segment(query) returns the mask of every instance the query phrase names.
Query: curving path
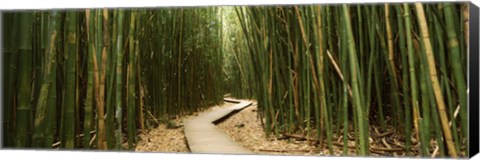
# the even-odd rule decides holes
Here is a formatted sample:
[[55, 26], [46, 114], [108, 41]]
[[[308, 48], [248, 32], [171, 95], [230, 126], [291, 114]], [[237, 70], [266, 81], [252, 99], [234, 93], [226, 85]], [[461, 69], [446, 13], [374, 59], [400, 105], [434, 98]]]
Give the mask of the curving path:
[[224, 98], [224, 101], [235, 103], [238, 103], [234, 105], [225, 109], [211, 111], [211, 112], [204, 113], [198, 116], [184, 121], [185, 134], [187, 139], [188, 145], [192, 153], [203, 153], [238, 154], [252, 154], [252, 152], [242, 147], [242, 146], [235, 142], [221, 130], [217, 128], [213, 123], [229, 115], [230, 114], [252, 105], [252, 102], [242, 101], [237, 100], [233, 99]]

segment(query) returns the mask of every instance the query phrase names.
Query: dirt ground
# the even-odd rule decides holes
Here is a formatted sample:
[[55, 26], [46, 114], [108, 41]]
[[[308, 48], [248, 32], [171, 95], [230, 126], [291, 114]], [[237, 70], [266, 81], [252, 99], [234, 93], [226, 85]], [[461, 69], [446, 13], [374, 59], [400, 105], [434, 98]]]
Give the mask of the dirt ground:
[[[275, 139], [274, 136], [267, 138], [260, 121], [257, 117], [257, 106], [255, 102], [252, 105], [234, 114], [216, 125], [235, 141], [241, 145], [257, 154], [270, 155], [295, 155], [318, 156], [330, 156], [326, 143], [322, 148], [305, 139], [292, 137], [279, 139]], [[184, 119], [190, 118], [199, 114], [231, 106], [234, 103], [224, 103], [224, 104], [212, 107], [203, 111], [198, 112], [191, 115], [177, 118], [172, 121], [179, 125], [179, 128], [169, 129], [166, 124], [160, 124], [157, 128], [153, 129], [145, 134], [141, 134], [139, 142], [137, 144], [135, 151], [140, 152], [162, 152], [189, 153], [190, 151], [187, 144], [182, 123]], [[390, 131], [381, 133], [373, 126], [371, 132], [374, 137], [370, 137], [370, 156], [402, 157], [406, 154], [402, 151], [390, 151], [402, 147], [400, 142], [396, 141], [397, 133]], [[343, 156], [342, 137], [333, 136], [333, 156]], [[348, 135], [350, 139], [348, 143], [349, 147], [348, 152], [348, 156], [353, 156], [357, 155], [354, 148], [355, 142], [352, 138], [354, 134], [353, 132]], [[439, 156], [437, 152], [435, 156]]]
[[160, 152], [169, 153], [167, 152], [174, 153], [186, 153], [190, 152], [187, 143], [184, 131], [183, 120], [195, 116], [204, 112], [208, 112], [214, 110], [233, 105], [233, 103], [224, 103], [224, 104], [212, 107], [202, 111], [196, 112], [191, 115], [179, 117], [171, 121], [179, 125], [179, 128], [167, 128], [167, 124], [160, 124], [155, 128], [151, 130], [144, 134], [139, 135], [140, 139], [136, 146], [135, 151], [140, 152]]
[[[268, 139], [267, 138], [259, 120], [256, 116], [257, 106], [255, 103], [251, 106], [246, 108], [239, 112], [234, 114], [222, 122], [216, 125], [234, 140], [246, 148], [251, 150], [255, 153], [261, 154], [282, 155], [325, 155], [326, 153], [317, 149], [306, 141], [298, 141], [276, 140], [272, 138]], [[224, 103], [223, 105], [215, 106], [199, 113], [195, 113], [189, 116], [179, 117], [172, 121], [182, 126], [175, 129], [167, 129], [167, 124], [161, 124], [156, 128], [145, 134], [140, 134], [140, 140], [137, 144], [135, 151], [142, 152], [162, 152], [185, 153], [190, 152], [187, 143], [184, 132], [184, 129], [182, 124], [183, 120], [202, 113], [226, 107], [233, 105], [233, 103]]]
[[253, 104], [252, 106], [248, 107], [237, 113], [220, 123], [216, 125], [223, 130], [235, 141], [242, 145], [242, 146], [251, 150], [255, 153], [261, 154], [284, 155], [324, 155], [324, 153], [316, 150], [313, 146], [309, 145], [307, 141], [293, 141], [289, 142], [286, 140], [276, 140], [272, 138], [267, 138], [263, 129], [260, 121], [257, 117], [257, 105]]

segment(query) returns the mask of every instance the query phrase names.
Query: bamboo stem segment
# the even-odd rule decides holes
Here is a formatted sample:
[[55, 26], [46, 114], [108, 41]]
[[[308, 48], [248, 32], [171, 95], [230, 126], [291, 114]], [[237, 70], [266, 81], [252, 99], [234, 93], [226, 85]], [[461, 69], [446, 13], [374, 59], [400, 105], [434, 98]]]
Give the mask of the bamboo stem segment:
[[421, 32], [422, 37], [421, 37], [425, 44], [425, 53], [427, 58], [428, 64], [428, 69], [430, 73], [430, 78], [434, 92], [440, 118], [444, 134], [445, 141], [446, 141], [449, 154], [452, 158], [457, 158], [457, 153], [453, 143], [451, 132], [448, 123], [449, 121], [446, 112], [444, 100], [441, 91], [439, 84], [435, 66], [435, 62], [431, 43], [427, 24], [424, 11], [422, 4], [417, 2], [415, 5], [417, 13], [418, 22], [420, 26]]

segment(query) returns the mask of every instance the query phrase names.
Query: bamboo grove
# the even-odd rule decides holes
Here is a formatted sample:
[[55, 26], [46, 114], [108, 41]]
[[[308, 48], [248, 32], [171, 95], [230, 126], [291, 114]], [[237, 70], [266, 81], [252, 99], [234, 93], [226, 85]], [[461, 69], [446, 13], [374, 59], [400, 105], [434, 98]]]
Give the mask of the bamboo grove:
[[[353, 135], [357, 154], [364, 156], [376, 151], [372, 146], [382, 139], [375, 136], [377, 128], [381, 134], [394, 130], [399, 135], [398, 140], [401, 150], [405, 150], [408, 156], [418, 155], [430, 157], [434, 152], [439, 152], [441, 156], [459, 157], [467, 155], [468, 134], [466, 73], [468, 38], [468, 4], [452, 3], [424, 4], [402, 4], [371, 4], [292, 6], [260, 6], [235, 8], [243, 34], [236, 37], [241, 39], [243, 59], [239, 60], [243, 72], [250, 73], [253, 78], [245, 80], [251, 86], [235, 89], [239, 90], [251, 88], [260, 108], [260, 115], [265, 121], [264, 127], [266, 134], [280, 137], [284, 134], [300, 134], [311, 140], [319, 142], [319, 147], [326, 146], [332, 155], [334, 146], [343, 146], [343, 154], [347, 156], [349, 137]], [[236, 77], [245, 76], [237, 73]]]
[[138, 132], [144, 132], [171, 117], [192, 112], [208, 106], [221, 103], [223, 98], [223, 79], [215, 78], [223, 74], [222, 70], [215, 69], [223, 67], [221, 41], [221, 22], [219, 8], [206, 7], [200, 8], [124, 9], [100, 9], [4, 12], [2, 37], [5, 43], [2, 50], [3, 62], [3, 115], [3, 146], [19, 148], [63, 148], [67, 149], [80, 148], [87, 149], [91, 148], [115, 150], [134, 149]]
[[392, 3], [387, 4], [300, 5], [296, 6], [250, 6], [138, 9], [100, 9], [3, 12], [3, 61], [3, 146], [21, 148], [91, 148], [117, 150], [134, 148], [138, 134], [178, 116], [185, 115], [221, 103], [225, 93], [237, 98], [256, 99], [259, 109], [258, 116], [264, 128], [265, 134], [271, 138], [280, 138], [287, 133], [304, 136], [315, 145], [333, 155], [335, 146], [340, 146], [344, 155], [349, 155], [349, 147], [358, 155], [366, 156], [377, 151], [375, 147], [383, 138], [376, 133], [392, 133], [398, 136], [389, 142], [409, 156], [430, 156], [437, 152], [443, 157], [460, 157], [468, 155], [467, 71], [468, 29], [468, 3], [448, 3], [410, 4]]

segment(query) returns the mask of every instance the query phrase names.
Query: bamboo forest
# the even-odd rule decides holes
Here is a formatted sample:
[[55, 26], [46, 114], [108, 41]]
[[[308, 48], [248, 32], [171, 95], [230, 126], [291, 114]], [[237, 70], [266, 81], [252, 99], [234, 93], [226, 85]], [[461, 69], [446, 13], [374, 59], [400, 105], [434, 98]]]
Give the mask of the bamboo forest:
[[[261, 127], [262, 140], [280, 142], [275, 146], [302, 143], [309, 147], [288, 149], [266, 147], [259, 149], [248, 148], [255, 154], [272, 153], [288, 154], [295, 151], [311, 155], [340, 156], [468, 157], [468, 92], [467, 77], [469, 26], [469, 3], [440, 3], [317, 4], [313, 5], [227, 6], [170, 7], [144, 8], [99, 8], [64, 10], [30, 10], [2, 11], [2, 115], [2, 148], [18, 149], [85, 150], [134, 151], [142, 144], [153, 146], [162, 145], [176, 138], [184, 139], [184, 117], [194, 117], [215, 107], [231, 104], [225, 97], [253, 102], [254, 109], [233, 114], [227, 121], [243, 114], [253, 117], [234, 122], [230, 128], [237, 130], [247, 130], [251, 121]], [[164, 131], [175, 130], [171, 137], [163, 136], [141, 137]], [[183, 139], [173, 146], [186, 145]], [[245, 136], [245, 143], [256, 136]], [[168, 138], [154, 143], [154, 138]]]

